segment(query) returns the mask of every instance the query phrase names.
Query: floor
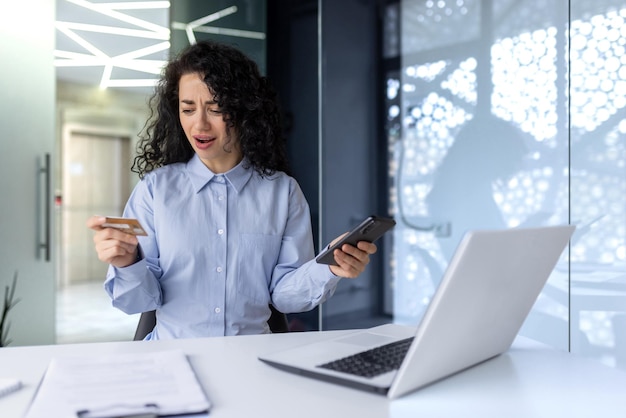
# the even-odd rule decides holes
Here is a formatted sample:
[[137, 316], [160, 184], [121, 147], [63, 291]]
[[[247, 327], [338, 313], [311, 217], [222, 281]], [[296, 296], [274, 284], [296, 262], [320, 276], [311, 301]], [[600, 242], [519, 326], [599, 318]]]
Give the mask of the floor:
[[128, 315], [111, 306], [110, 298], [105, 292], [102, 285], [102, 281], [67, 286], [57, 292], [57, 344], [93, 342], [122, 341], [131, 341], [140, 315]]

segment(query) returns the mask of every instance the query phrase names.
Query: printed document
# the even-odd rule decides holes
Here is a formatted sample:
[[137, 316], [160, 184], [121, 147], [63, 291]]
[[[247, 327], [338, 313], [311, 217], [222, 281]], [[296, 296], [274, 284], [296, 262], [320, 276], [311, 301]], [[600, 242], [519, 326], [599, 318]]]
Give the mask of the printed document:
[[210, 404], [185, 354], [180, 350], [170, 350], [144, 353], [121, 353], [104, 357], [90, 356], [55, 358], [51, 361], [27, 414], [26, 418], [61, 417], [97, 418], [147, 414], [158, 416], [203, 413], [209, 412]]

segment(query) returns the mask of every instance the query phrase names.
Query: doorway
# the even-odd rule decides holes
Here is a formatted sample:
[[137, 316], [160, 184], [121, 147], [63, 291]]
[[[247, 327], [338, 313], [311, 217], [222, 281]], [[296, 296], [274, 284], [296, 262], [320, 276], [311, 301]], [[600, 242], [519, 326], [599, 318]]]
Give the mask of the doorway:
[[137, 321], [136, 315], [127, 315], [113, 307], [102, 286], [108, 265], [98, 259], [93, 243], [93, 232], [85, 226], [87, 219], [94, 214], [120, 216], [131, 191], [131, 135], [96, 126], [67, 125], [63, 128], [61, 156], [61, 188], [57, 195], [57, 219], [59, 243], [58, 248], [57, 343], [63, 343], [130, 340]]
[[70, 130], [62, 151], [62, 166], [61, 225], [61, 286], [94, 281], [101, 281], [106, 273], [107, 266], [98, 259], [93, 247], [92, 231], [85, 227], [88, 218], [95, 214], [120, 216], [130, 192], [129, 165], [130, 157], [130, 138], [125, 136]]

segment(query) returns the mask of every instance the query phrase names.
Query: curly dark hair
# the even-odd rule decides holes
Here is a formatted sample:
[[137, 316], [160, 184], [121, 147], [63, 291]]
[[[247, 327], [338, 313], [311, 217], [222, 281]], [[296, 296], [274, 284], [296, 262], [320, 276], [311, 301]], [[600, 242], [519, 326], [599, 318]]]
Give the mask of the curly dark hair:
[[255, 62], [234, 47], [212, 41], [201, 41], [189, 46], [167, 64], [154, 92], [149, 101], [151, 112], [142, 132], [137, 148], [138, 152], [131, 170], [142, 178], [149, 172], [161, 166], [179, 162], [187, 162], [193, 157], [194, 151], [186, 137], [179, 120], [179, 109], [178, 84], [181, 76], [191, 73], [198, 73], [204, 76], [204, 80], [221, 111], [227, 127], [235, 131], [244, 157], [261, 176], [271, 175], [278, 171], [289, 172], [280, 110], [276, 93], [266, 77], [262, 76]]

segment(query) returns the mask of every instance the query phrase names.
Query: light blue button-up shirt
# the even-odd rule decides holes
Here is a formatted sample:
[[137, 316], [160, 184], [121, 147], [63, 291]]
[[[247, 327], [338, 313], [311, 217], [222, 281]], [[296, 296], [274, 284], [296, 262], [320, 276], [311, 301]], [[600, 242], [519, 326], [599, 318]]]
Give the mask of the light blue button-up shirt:
[[123, 268], [109, 267], [104, 286], [114, 306], [129, 314], [157, 309], [157, 327], [145, 339], [160, 339], [268, 333], [269, 304], [286, 313], [309, 311], [332, 295], [340, 278], [332, 274], [329, 267], [315, 262], [309, 207], [297, 182], [282, 172], [263, 178], [257, 172], [241, 163], [227, 173], [215, 175], [195, 156], [187, 163], [170, 164], [150, 172], [135, 186], [124, 211], [124, 216], [137, 218], [149, 234], [139, 239], [143, 260]]

